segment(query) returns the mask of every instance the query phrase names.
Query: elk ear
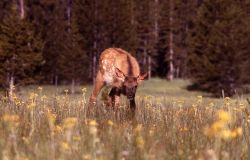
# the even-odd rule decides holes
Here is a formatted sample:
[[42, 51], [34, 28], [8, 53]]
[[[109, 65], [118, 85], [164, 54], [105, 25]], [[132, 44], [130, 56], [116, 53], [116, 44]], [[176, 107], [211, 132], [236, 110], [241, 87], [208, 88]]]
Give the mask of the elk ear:
[[115, 72], [117, 77], [122, 80], [126, 79], [125, 78], [125, 75], [120, 69], [116, 68], [115, 67]]
[[139, 75], [137, 79], [138, 83], [142, 82], [148, 75], [147, 71], [146, 73], [144, 73], [140, 75]]

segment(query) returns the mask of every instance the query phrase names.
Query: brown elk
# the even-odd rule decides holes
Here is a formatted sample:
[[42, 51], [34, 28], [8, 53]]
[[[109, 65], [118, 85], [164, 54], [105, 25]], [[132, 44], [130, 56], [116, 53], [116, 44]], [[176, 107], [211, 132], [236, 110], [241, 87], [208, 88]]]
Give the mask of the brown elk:
[[114, 107], [118, 107], [120, 99], [120, 95], [122, 94], [126, 96], [130, 102], [130, 108], [134, 114], [136, 108], [135, 99], [136, 90], [138, 85], [147, 75], [147, 74], [140, 75], [140, 70], [139, 65], [136, 59], [129, 53], [119, 48], [110, 48], [105, 50], [101, 53], [99, 63], [99, 67], [93, 91], [90, 97], [90, 103], [96, 103], [96, 99], [100, 91], [104, 85], [111, 86], [112, 88], [109, 94], [108, 104], [112, 105]]

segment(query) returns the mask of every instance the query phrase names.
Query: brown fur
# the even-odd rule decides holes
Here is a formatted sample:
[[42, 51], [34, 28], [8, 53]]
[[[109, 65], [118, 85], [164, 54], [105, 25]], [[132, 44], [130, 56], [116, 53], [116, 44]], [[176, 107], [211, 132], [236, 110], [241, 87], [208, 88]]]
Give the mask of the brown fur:
[[[95, 103], [98, 95], [100, 91], [105, 84], [112, 87], [112, 89], [109, 96], [110, 96], [110, 101], [114, 102], [114, 106], [119, 105], [119, 100], [120, 94], [124, 94], [122, 90], [122, 87], [127, 83], [131, 85], [136, 85], [137, 88], [138, 81], [143, 79], [146, 76], [140, 76], [140, 70], [139, 65], [136, 59], [129, 53], [119, 48], [110, 48], [105, 50], [101, 53], [101, 54], [99, 62], [99, 67], [98, 71], [94, 88], [92, 93], [90, 97], [90, 101], [91, 103]], [[129, 81], [124, 77], [130, 77], [130, 79], [134, 79], [134, 83]]]

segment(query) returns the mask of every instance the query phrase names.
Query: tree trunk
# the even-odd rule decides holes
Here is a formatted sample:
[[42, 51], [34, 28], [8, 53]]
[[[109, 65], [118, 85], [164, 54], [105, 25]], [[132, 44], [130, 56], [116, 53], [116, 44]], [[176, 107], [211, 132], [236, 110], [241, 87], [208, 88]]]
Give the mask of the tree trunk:
[[176, 68], [176, 78], [180, 78], [180, 65], [177, 65]]
[[134, 25], [135, 23], [135, 16], [134, 9], [135, 5], [133, 0], [131, 0], [130, 3], [130, 12], [131, 20], [131, 24]]
[[151, 62], [151, 56], [149, 54], [148, 59], [148, 79], [151, 79], [151, 69], [152, 71], [151, 67], [152, 69]]
[[147, 62], [147, 47], [146, 49], [147, 45], [147, 41], [148, 40], [144, 39], [143, 53], [143, 68], [145, 69]]
[[158, 41], [159, 31], [158, 16], [159, 18], [159, 0], [154, 0], [154, 29], [155, 43], [159, 42]]
[[169, 40], [169, 60], [168, 58], [169, 62], [169, 70], [167, 75], [167, 79], [171, 81], [173, 80], [174, 76], [174, 71], [173, 58], [174, 54], [173, 47], [173, 0], [170, 0], [170, 7], [169, 22], [170, 27]]
[[[67, 12], [68, 26], [72, 25], [71, 24], [71, 2], [72, 4], [71, 0], [68, 0], [67, 3]], [[69, 29], [70, 31], [70, 26]]]
[[25, 18], [25, 13], [24, 4], [24, 0], [19, 0], [20, 12], [20, 18], [23, 19]]
[[[97, 61], [97, 50], [98, 52], [97, 45], [97, 33], [98, 35], [97, 31], [97, 27], [98, 26], [94, 25], [94, 39], [93, 48], [93, 52], [92, 57], [93, 55], [92, 60], [92, 66], [93, 70], [92, 68], [93, 76], [92, 74], [93, 78], [92, 76], [93, 80], [93, 83], [95, 83], [96, 77], [96, 71], [97, 63], [96, 65]], [[95, 2], [94, 19], [96, 20], [98, 15], [97, 2], [96, 0]]]
[[9, 99], [12, 103], [13, 99], [14, 93], [13, 95], [14, 89], [14, 77], [15, 76], [11, 75], [9, 83]]
[[96, 75], [96, 65], [97, 59], [96, 55], [97, 49], [97, 45], [95, 44], [97, 44], [95, 40], [94, 45], [94, 53], [92, 59], [93, 57], [93, 66], [92, 64], [93, 70], [93, 83], [95, 83]]
[[71, 85], [71, 94], [75, 94], [75, 79], [73, 77]]
[[56, 74], [55, 79], [55, 85], [57, 88], [58, 84], [58, 76]]

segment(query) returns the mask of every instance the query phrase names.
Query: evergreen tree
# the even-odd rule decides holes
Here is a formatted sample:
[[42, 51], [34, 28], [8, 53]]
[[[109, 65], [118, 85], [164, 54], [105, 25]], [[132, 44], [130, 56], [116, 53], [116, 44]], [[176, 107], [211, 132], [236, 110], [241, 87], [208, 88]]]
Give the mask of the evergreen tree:
[[169, 4], [168, 2], [170, 1], [162, 0], [160, 1], [159, 16], [159, 37], [157, 47], [158, 56], [157, 57], [157, 63], [158, 65], [156, 67], [159, 76], [162, 77], [166, 78], [167, 73], [169, 69], [167, 66], [168, 66], [168, 57], [167, 59], [166, 54], [168, 47], [168, 42], [169, 38], [168, 34], [169, 30]]
[[189, 75], [189, 71], [187, 66], [188, 58], [188, 34], [191, 29], [196, 13], [197, 9], [197, 1], [179, 0], [175, 0], [174, 3], [174, 21], [173, 25], [174, 35], [174, 47], [175, 55], [173, 60], [174, 62], [175, 73], [174, 76], [176, 78], [187, 78]]
[[8, 14], [6, 14], [0, 27], [0, 70], [1, 74], [0, 75], [1, 87], [6, 87], [8, 84], [11, 78], [14, 79], [16, 84], [27, 84], [34, 83], [38, 78], [43, 61], [42, 57], [43, 43], [39, 36], [34, 34], [32, 24], [24, 19], [20, 19], [16, 6], [12, 6]]
[[7, 8], [9, 8], [12, 2], [8, 0], [1, 0], [0, 3], [0, 19], [2, 20], [5, 14], [6, 14]]
[[65, 41], [65, 51], [60, 56], [60, 69], [61, 77], [63, 77], [63, 79], [72, 83], [72, 93], [74, 93], [74, 87], [76, 82], [84, 81], [88, 80], [84, 77], [87, 77], [87, 68], [88, 64], [87, 57], [86, 53], [80, 45], [81, 40], [83, 39], [79, 32], [76, 16], [74, 12], [73, 12], [69, 26]]
[[46, 80], [48, 80], [53, 84], [57, 85], [62, 78], [63, 72], [64, 71], [60, 70], [62, 68], [61, 57], [62, 56], [66, 55], [68, 51], [66, 46], [67, 42], [67, 33], [68, 35], [67, 28], [68, 23], [65, 14], [65, 7], [66, 9], [65, 3], [64, 3], [60, 1], [56, 1], [55, 3], [51, 4], [51, 14], [48, 18], [48, 23], [46, 27], [45, 38], [45, 43], [44, 53], [43, 55], [46, 63], [43, 69], [43, 74], [46, 75]]
[[153, 1], [146, 0], [144, 1], [135, 1], [136, 3], [135, 19], [136, 21], [136, 35], [130, 35], [133, 36], [137, 36], [137, 44], [136, 48], [137, 52], [137, 58], [139, 61], [142, 67], [141, 67], [144, 72], [147, 71], [149, 76], [151, 76], [152, 66], [152, 60], [154, 63], [154, 56], [156, 55], [156, 51], [155, 47], [157, 43], [157, 39], [155, 33], [155, 14], [156, 14], [155, 10], [155, 6]]
[[87, 54], [89, 58], [89, 73], [90, 71], [89, 77], [95, 77], [96, 69], [100, 53], [105, 49], [111, 47], [120, 47], [133, 53], [135, 51], [136, 43], [136, 36], [135, 25], [133, 22], [133, 13], [134, 9], [132, 0], [119, 0], [115, 1], [111, 0], [106, 0], [102, 1], [96, 0], [76, 0], [78, 10], [77, 16], [78, 22], [80, 27], [79, 30], [84, 39], [82, 42], [82, 44], [87, 51]]
[[240, 5], [240, 1], [216, 0], [213, 1], [209, 0], [205, 0], [199, 9], [197, 18], [195, 23], [194, 32], [190, 36], [190, 48], [189, 52], [190, 56], [189, 66], [193, 77], [194, 87], [213, 93], [217, 96], [221, 95], [222, 90], [224, 90], [226, 96], [230, 96], [234, 94], [236, 89], [240, 87], [243, 83], [242, 78], [242, 65], [247, 58], [246, 56], [249, 52], [249, 47], [246, 47], [249, 43], [249, 33], [246, 20], [247, 16]]
[[[135, 39], [133, 38], [137, 35], [131, 35], [135, 33], [135, 26], [132, 25], [130, 11], [130, 1], [122, 0], [113, 1], [111, 0], [107, 0], [108, 4], [107, 8], [111, 9], [107, 10], [106, 9], [107, 14], [106, 21], [104, 17], [105, 29], [109, 40], [108, 43], [109, 46], [119, 47], [131, 52], [135, 52]], [[110, 4], [114, 7], [110, 8]]]

